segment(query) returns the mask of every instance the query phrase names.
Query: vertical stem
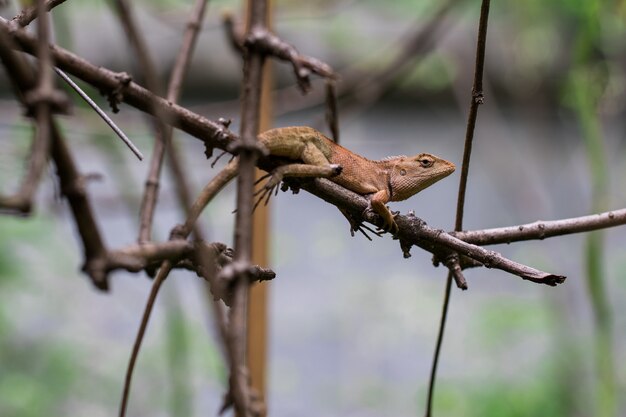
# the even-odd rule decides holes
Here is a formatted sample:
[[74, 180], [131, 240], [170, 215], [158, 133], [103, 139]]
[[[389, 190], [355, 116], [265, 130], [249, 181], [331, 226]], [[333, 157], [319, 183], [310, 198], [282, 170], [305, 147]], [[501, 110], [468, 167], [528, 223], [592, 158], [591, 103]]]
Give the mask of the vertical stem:
[[[241, 151], [239, 155], [240, 170], [237, 185], [237, 209], [234, 242], [235, 246], [234, 262], [242, 266], [244, 271], [251, 266], [252, 232], [253, 189], [255, 180], [255, 168], [258, 157], [256, 147], [257, 136], [260, 125], [260, 111], [264, 61], [264, 55], [247, 49], [244, 53], [244, 61], [241, 136]], [[233, 352], [231, 367], [231, 385], [236, 411], [239, 416], [246, 417], [250, 415], [246, 369], [247, 357], [246, 347], [247, 323], [247, 312], [249, 293], [249, 277], [245, 271], [237, 277], [230, 317], [229, 337]], [[248, 35], [256, 30], [265, 30], [267, 17], [267, 0], [248, 0]]]
[[[585, 255], [588, 293], [594, 317], [594, 345], [597, 376], [599, 380], [596, 385], [596, 416], [610, 417], [615, 415], [616, 407], [616, 379], [614, 371], [614, 362], [612, 334], [612, 321], [605, 280], [606, 275], [603, 262], [604, 248], [604, 233], [600, 229], [587, 234], [585, 242]], [[592, 197], [591, 210], [595, 212], [605, 211], [608, 206], [608, 174], [603, 141], [594, 94], [595, 85], [590, 81], [591, 67], [584, 65], [574, 71], [574, 81], [570, 88], [574, 90], [575, 102], [575, 110], [579, 119], [586, 148], [592, 183]]]
[[[488, 20], [490, 4], [490, 0], [482, 0], [478, 29], [476, 57], [473, 84], [467, 124], [461, 173], [458, 193], [455, 224], [455, 231], [461, 231], [463, 227], [464, 206], [472, 147], [479, 105], [483, 104], [483, 78]], [[427, 417], [432, 417], [432, 407], [437, 370], [446, 324], [453, 277], [451, 273], [448, 273], [445, 290], [439, 332], [431, 369], [426, 412]]]
[[[264, 402], [266, 397], [267, 342], [268, 336], [268, 312], [269, 284], [265, 282], [254, 283], [250, 290], [248, 313], [247, 346], [251, 384]], [[259, 205], [253, 214], [252, 264], [268, 266], [269, 262], [269, 205]], [[271, 127], [272, 119], [272, 98], [271, 94], [272, 74], [270, 65], [265, 65], [263, 72], [263, 82], [261, 96], [260, 130], [265, 131]], [[271, 28], [272, 1], [268, 0], [268, 27]], [[264, 173], [256, 168], [256, 177], [258, 178]]]

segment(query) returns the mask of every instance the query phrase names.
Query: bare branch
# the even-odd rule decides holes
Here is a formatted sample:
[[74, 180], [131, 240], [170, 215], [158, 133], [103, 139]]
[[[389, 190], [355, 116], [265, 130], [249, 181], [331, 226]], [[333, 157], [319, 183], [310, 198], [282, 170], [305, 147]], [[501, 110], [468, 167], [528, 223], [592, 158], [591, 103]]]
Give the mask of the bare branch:
[[336, 84], [335, 80], [331, 79], [326, 79], [326, 110], [325, 117], [331, 133], [331, 136], [335, 143], [339, 143], [340, 138], [339, 133], [339, 118], [337, 100], [337, 91]]
[[[12, 19], [11, 18], [11, 23], [20, 27], [24, 27], [30, 24], [37, 16], [37, 5], [27, 7]], [[45, 0], [44, 5], [45, 11], [49, 12], [51, 10], [55, 7], [65, 2], [67, 0]]]
[[478, 245], [486, 245], [517, 242], [521, 241], [542, 239], [563, 235], [586, 232], [618, 226], [626, 224], [626, 209], [620, 209], [612, 211], [572, 218], [548, 221], [538, 221], [531, 223], [521, 225], [470, 231], [451, 232], [452, 235], [464, 241]]
[[152, 265], [167, 261], [172, 261], [172, 265], [175, 265], [175, 260], [190, 256], [194, 252], [194, 247], [193, 243], [183, 240], [173, 240], [171, 241], [157, 243], [151, 242], [133, 245], [119, 249], [110, 251], [107, 255], [106, 271], [109, 272], [119, 269], [123, 269], [132, 272], [138, 272], [143, 270]]
[[298, 85], [303, 93], [309, 92], [311, 88], [310, 74], [314, 73], [327, 79], [335, 79], [336, 75], [332, 68], [327, 64], [318, 59], [308, 56], [299, 53], [295, 47], [282, 39], [264, 27], [259, 26], [250, 31], [244, 36], [241, 32], [237, 31], [233, 16], [229, 13], [223, 14], [223, 21], [229, 40], [236, 50], [243, 51], [245, 46], [250, 50], [255, 50], [262, 54], [272, 55], [281, 60], [291, 63]]
[[[95, 286], [101, 289], [108, 289], [107, 276], [91, 271], [98, 271], [106, 259], [106, 250], [88, 197], [85, 189], [84, 182], [58, 128], [54, 123], [50, 121], [50, 130], [52, 138], [51, 155], [55, 165], [61, 192], [67, 199], [73, 214], [83, 246], [84, 254], [84, 262], [83, 269], [91, 278]], [[25, 95], [35, 84], [35, 76], [33, 71], [22, 56], [9, 49], [13, 47], [10, 43], [6, 27], [0, 27], [0, 57], [16, 90], [18, 98], [23, 102]]]
[[9, 48], [11, 47], [6, 31], [2, 30], [1, 52], [3, 60], [14, 78], [24, 78], [24, 80], [15, 82], [17, 89], [24, 88], [19, 97], [26, 106], [30, 116], [34, 117], [36, 129], [32, 144], [27, 172], [17, 194], [13, 196], [0, 198], [0, 208], [10, 212], [14, 211], [21, 214], [29, 214], [32, 208], [32, 201], [47, 162], [50, 148], [50, 125], [52, 112], [67, 106], [64, 95], [54, 90], [52, 75], [52, 63], [48, 47], [49, 29], [48, 19], [43, 8], [43, 0], [38, 0], [36, 10], [39, 15], [38, 26], [38, 39], [36, 47], [38, 62], [38, 80], [34, 81], [34, 76], [25, 82], [25, 75], [15, 75], [16, 71], [22, 70], [31, 71], [25, 64], [20, 64]]
[[[399, 228], [398, 236], [406, 258], [410, 256], [408, 252], [410, 247], [414, 245], [434, 254], [437, 259], [445, 259], [452, 251], [467, 256], [479, 262], [485, 267], [500, 269], [528, 280], [553, 286], [564, 281], [565, 277], [541, 271], [518, 263], [508, 259], [497, 253], [463, 241], [441, 230], [428, 227], [424, 221], [411, 214], [406, 216], [400, 215], [394, 217]], [[302, 188], [332, 204], [349, 212], [359, 219], [363, 219], [373, 224], [382, 225], [381, 220], [376, 214], [369, 212], [363, 213], [368, 206], [367, 199], [340, 186], [328, 180], [322, 179], [316, 179], [310, 183], [303, 183]]]
[[151, 312], [159, 290], [162, 284], [169, 274], [172, 269], [172, 261], [164, 261], [160, 268], [151, 288], [150, 293], [137, 334], [135, 343], [133, 347], [129, 363], [127, 367], [121, 403], [120, 402], [119, 416], [124, 417], [126, 412], [133, 372], [138, 355], [148, 322], [149, 318]]
[[[196, 0], [195, 5], [189, 17], [183, 38], [182, 43], [171, 74], [167, 92], [167, 100], [175, 104], [178, 101], [186, 73], [189, 66], [202, 25], [208, 0]], [[172, 142], [173, 130], [170, 126], [166, 126], [164, 134], [165, 144], [163, 151], [167, 150], [169, 161], [170, 170], [175, 180], [177, 193], [180, 204], [184, 209], [186, 213], [189, 213], [191, 202], [191, 194], [190, 189], [180, 156], [174, 143]], [[155, 148], [155, 158], [162, 158], [162, 155], [156, 155], [158, 149]]]
[[[182, 130], [199, 139], [223, 149], [238, 136], [225, 128], [223, 124], [211, 121], [178, 105], [170, 103], [165, 99], [154, 94], [132, 81], [123, 82], [125, 77], [121, 77], [119, 73], [94, 65], [82, 58], [56, 45], [51, 45], [51, 51], [57, 66], [64, 71], [81, 79], [102, 91], [111, 94], [119, 92], [123, 101], [140, 110], [153, 115], [161, 115], [173, 126]], [[35, 54], [36, 42], [34, 38], [22, 30], [11, 30], [6, 20], [0, 18], [0, 27], [10, 31], [14, 41], [26, 52], [30, 54]]]
[[85, 260], [82, 269], [89, 276], [96, 287], [102, 290], [108, 290], [108, 282], [107, 275], [102, 269], [106, 262], [107, 251], [96, 220], [91, 203], [87, 194], [84, 179], [79, 172], [72, 156], [56, 125], [52, 124], [52, 143], [51, 156], [54, 161], [62, 195], [66, 197], [74, 218], [83, 246]]
[[[146, 180], [140, 211], [140, 224], [138, 236], [138, 243], [151, 241], [152, 226], [158, 195], [162, 162], [166, 146], [165, 137], [166, 126], [159, 116], [157, 108], [156, 117], [151, 120], [155, 138], [154, 147]], [[163, 89], [155, 66], [146, 42], [139, 29], [131, 5], [125, 0], [115, 0], [112, 4], [114, 5], [120, 22], [132, 49], [138, 61], [140, 73], [148, 89], [160, 96]]]
[[[230, 270], [234, 285], [234, 291], [229, 324], [228, 343], [231, 350], [230, 377], [230, 388], [227, 400], [232, 399], [236, 414], [242, 417], [251, 417], [253, 413], [247, 366], [246, 338], [247, 330], [247, 308], [248, 304], [252, 242], [252, 216], [254, 195], [255, 169], [261, 150], [257, 142], [260, 123], [260, 111], [265, 55], [253, 49], [245, 49], [244, 54], [242, 91], [241, 138], [237, 145], [239, 152], [239, 174], [237, 186], [237, 210], [235, 222], [235, 258]], [[266, 0], [248, 1], [248, 22], [247, 35], [248, 39], [255, 33], [267, 32], [266, 22], [268, 13]]]
[[[212, 146], [222, 149], [231, 149], [229, 145], [238, 137], [224, 127], [222, 123], [210, 121], [186, 109], [174, 104], [168, 104], [166, 100], [158, 97], [133, 82], [129, 82], [124, 89], [123, 100], [143, 111], [150, 112], [156, 107], [167, 116], [169, 122]], [[98, 88], [106, 90], [112, 90], [119, 85], [117, 74], [104, 68], [96, 67], [83, 59], [57, 46], [52, 46], [51, 50], [59, 66]], [[32, 53], [34, 41], [30, 35], [18, 30], [12, 32], [13, 37], [25, 51]], [[308, 190], [318, 194], [329, 201], [342, 200], [337, 191], [322, 191], [316, 186], [308, 186]], [[260, 166], [269, 169], [275, 167], [270, 158], [262, 160]], [[0, 27], [6, 27], [6, 21], [0, 20]]]

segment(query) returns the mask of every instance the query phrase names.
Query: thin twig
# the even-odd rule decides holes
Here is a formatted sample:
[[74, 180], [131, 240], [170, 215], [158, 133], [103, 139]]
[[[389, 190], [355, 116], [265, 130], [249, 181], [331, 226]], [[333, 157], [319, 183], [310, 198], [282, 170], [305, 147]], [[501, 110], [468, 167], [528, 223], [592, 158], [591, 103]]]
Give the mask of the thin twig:
[[[151, 288], [150, 294], [140, 322], [139, 330], [136, 335], [126, 372], [121, 402], [120, 401], [119, 416], [122, 417], [126, 416], [129, 392], [135, 365], [151, 315], [155, 301], [161, 286], [172, 268], [172, 262], [168, 259], [163, 259], [156, 277]], [[190, 214], [186, 224], [190, 227], [178, 227], [171, 233], [170, 240], [172, 245], [177, 246], [182, 245], [185, 250], [189, 245], [186, 239], [193, 230], [198, 240], [202, 240], [202, 232], [197, 228], [195, 228], [195, 220], [201, 211], [199, 208], [196, 215]], [[215, 307], [216, 316], [215, 316], [219, 329], [225, 327], [223, 315], [220, 312], [219, 307]], [[132, 251], [127, 250], [119, 258], [126, 260], [126, 256], [132, 255]], [[140, 248], [146, 247], [150, 247], [151, 243], [144, 242], [139, 245]], [[209, 184], [214, 184], [218, 180], [214, 179]], [[194, 205], [205, 207], [200, 202]], [[203, 197], [202, 194], [198, 199], [202, 201]], [[223, 344], [227, 346], [226, 339]], [[228, 352], [228, 348], [223, 349]], [[145, 249], [139, 249], [143, 252]], [[195, 251], [192, 246], [191, 250]]]
[[[27, 7], [23, 10], [11, 20], [11, 23], [19, 26], [24, 27], [30, 24], [37, 16], [37, 5]], [[65, 2], [67, 0], [45, 0], [44, 5], [45, 11], [49, 12], [53, 8]]]
[[[483, 74], [490, 0], [482, 0], [477, 39], [475, 68], [467, 126], [458, 194], [455, 224], [455, 231], [462, 231], [464, 207], [470, 161], [478, 108], [483, 102]], [[451, 281], [457, 276], [451, 270], [447, 276], [438, 338], [433, 358], [430, 379], [425, 417], [431, 417], [438, 362], [440, 356], [451, 293]]]
[[113, 121], [77, 84], [72, 81], [70, 77], [61, 70], [55, 67], [54, 70], [70, 87], [76, 91], [83, 100], [99, 115], [138, 158], [139, 160], [143, 160], [143, 155], [139, 150], [118, 126]]
[[[157, 138], [152, 156], [146, 189], [142, 202], [140, 235], [139, 242], [146, 242], [150, 236], [151, 225], [157, 196], [158, 184], [165, 151], [167, 147], [171, 146], [172, 128], [160, 122], [157, 128]], [[182, 46], [170, 79], [167, 98], [170, 103], [175, 103], [178, 99], [184, 78], [204, 15], [207, 0], [198, 0], [192, 12], [186, 29]], [[161, 266], [151, 289], [150, 295], [141, 320], [140, 327], [136, 337], [127, 370], [119, 415], [123, 417], [126, 412], [127, 401], [134, 367], [157, 295], [171, 265], [166, 260]], [[131, 16], [124, 16], [123, 21], [129, 35], [136, 38], [134, 45], [136, 49], [142, 49], [143, 60], [142, 67], [146, 80], [151, 82], [153, 92], [159, 88], [153, 65], [147, 51], [135, 29], [135, 25]], [[177, 188], [184, 187], [184, 192], [179, 194], [183, 206], [189, 212], [188, 187], [180, 164], [173, 148], [170, 148], [170, 156], [174, 169]], [[223, 315], [216, 303], [212, 302], [216, 319], [219, 329], [225, 327]], [[124, 1], [117, 1], [122, 14], [127, 6]], [[201, 233], [196, 228], [196, 237], [201, 239]], [[163, 275], [160, 271], [167, 271]]]
[[[149, 296], [136, 337], [140, 341], [142, 340], [146, 330], [149, 318], [151, 312], [159, 290], [162, 284], [172, 269], [172, 262], [168, 260], [163, 262], [151, 288]], [[134, 343], [125, 377], [123, 392], [119, 412], [119, 417], [125, 417], [127, 406], [134, 367], [136, 362], [141, 345], [141, 343]]]
[[49, 155], [51, 138], [51, 117], [54, 112], [66, 111], [68, 103], [63, 93], [55, 90], [51, 70], [53, 65], [49, 47], [49, 21], [44, 9], [43, 0], [38, 0], [36, 9], [39, 17], [37, 30], [38, 38], [35, 42], [34, 48], [36, 52], [38, 68], [37, 81], [33, 78], [27, 82], [23, 81], [24, 75], [14, 76], [20, 65], [9, 49], [12, 45], [8, 39], [6, 29], [2, 29], [2, 58], [8, 70], [13, 72], [12, 77], [23, 79], [14, 82], [19, 92], [19, 98], [27, 109], [27, 114], [34, 118], [36, 127], [31, 149], [27, 172], [16, 195], [9, 197], [0, 197], [0, 208], [22, 214], [30, 214], [35, 193], [46, 166]]
[[28, 92], [26, 98], [29, 113], [35, 116], [36, 124], [36, 131], [30, 156], [30, 164], [28, 174], [21, 193], [31, 199], [42, 175], [49, 155], [50, 141], [50, 129], [52, 100], [54, 87], [52, 75], [52, 61], [49, 49], [49, 20], [44, 9], [44, 0], [37, 0], [37, 25], [38, 47], [37, 55], [38, 61], [37, 74], [38, 80], [36, 88]]
[[551, 237], [597, 230], [618, 226], [626, 224], [626, 208], [601, 213], [572, 218], [548, 221], [538, 221], [531, 223], [519, 225], [488, 229], [470, 231], [452, 232], [451, 234], [466, 242], [478, 245], [486, 245], [516, 242], [530, 240], [541, 240]]
[[337, 94], [336, 81], [333, 79], [326, 79], [326, 109], [325, 116], [332, 138], [335, 143], [339, 143], [340, 139], [339, 132], [339, 118], [337, 100]]
[[[165, 146], [164, 134], [167, 126], [156, 113], [157, 117], [151, 119], [155, 138], [153, 152], [151, 158], [140, 208], [140, 222], [138, 236], [138, 243], [147, 242], [151, 240], [153, 220], [157, 202], [160, 180], [160, 168], [162, 163]], [[140, 71], [147, 88], [151, 91], [159, 95], [163, 89], [161, 84], [152, 58], [146, 42], [139, 29], [131, 5], [125, 0], [114, 0], [113, 4], [117, 12], [117, 17], [121, 23], [131, 48], [136, 56]]]
[[[188, 69], [202, 25], [208, 0], [197, 0], [189, 17], [183, 37], [183, 40], [171, 74], [167, 91], [167, 100], [175, 104], [179, 99], [184, 79]], [[162, 164], [163, 154], [166, 150], [169, 157], [169, 162], [170, 171], [174, 179], [179, 202], [187, 215], [191, 205], [191, 194], [189, 185], [184, 170], [184, 165], [181, 160], [181, 156], [172, 140], [173, 134], [173, 130], [171, 126], [166, 126], [164, 133], [165, 148], [155, 147], [153, 158], [158, 158], [162, 161], [159, 166], [160, 171]], [[158, 156], [157, 152], [162, 152]]]

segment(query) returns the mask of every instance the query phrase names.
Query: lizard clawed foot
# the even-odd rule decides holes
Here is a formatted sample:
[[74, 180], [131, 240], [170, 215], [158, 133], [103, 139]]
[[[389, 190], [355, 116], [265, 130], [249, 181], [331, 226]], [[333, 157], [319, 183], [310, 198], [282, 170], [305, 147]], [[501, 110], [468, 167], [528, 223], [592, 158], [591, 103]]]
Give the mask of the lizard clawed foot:
[[398, 211], [393, 211], [395, 212], [388, 211], [389, 217], [383, 216], [382, 215], [384, 223], [383, 227], [380, 227], [376, 230], [383, 232], [389, 232], [395, 237], [399, 231], [399, 227], [395, 221], [395, 218], [401, 213]]
[[359, 232], [369, 240], [372, 241], [372, 239], [366, 231], [368, 231], [378, 237], [382, 237], [382, 233], [375, 230], [363, 223], [362, 219], [358, 219], [349, 212], [343, 209], [339, 209], [340, 211], [348, 221], [350, 225], [350, 233], [353, 238], [356, 232]]
[[384, 227], [379, 227], [375, 230], [381, 234], [385, 232], [391, 233], [394, 236], [398, 233], [399, 229], [394, 219], [390, 223], [384, 222], [386, 223], [382, 226]]
[[276, 171], [270, 174], [266, 174], [259, 178], [255, 183], [256, 185], [265, 180], [269, 178], [264, 186], [257, 190], [253, 195], [258, 197], [253, 207], [253, 212], [258, 207], [260, 203], [264, 200], [264, 205], [267, 205], [272, 194], [277, 195], [280, 188], [279, 186], [283, 178], [283, 174]]
[[381, 217], [384, 225], [377, 227], [376, 232], [380, 235], [386, 232], [390, 233], [395, 236], [398, 233], [399, 229], [395, 221], [395, 217], [400, 213], [398, 212], [392, 212], [387, 209], [385, 212], [380, 213], [373, 209], [371, 204], [364, 210], [363, 215], [368, 215], [374, 213]]

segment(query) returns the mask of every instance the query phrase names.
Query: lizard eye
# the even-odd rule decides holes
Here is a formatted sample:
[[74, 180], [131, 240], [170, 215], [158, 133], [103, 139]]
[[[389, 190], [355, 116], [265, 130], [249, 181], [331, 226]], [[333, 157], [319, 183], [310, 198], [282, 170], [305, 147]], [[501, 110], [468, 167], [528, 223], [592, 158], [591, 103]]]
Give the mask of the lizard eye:
[[405, 169], [401, 169], [400, 171], [400, 175], [403, 176], [407, 174], [405, 173], [407, 173]]
[[420, 163], [422, 167], [427, 168], [431, 167], [434, 164], [434, 160], [426, 158], [422, 158], [424, 159], [420, 159], [419, 162]]

